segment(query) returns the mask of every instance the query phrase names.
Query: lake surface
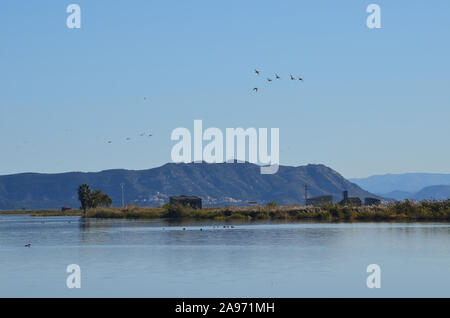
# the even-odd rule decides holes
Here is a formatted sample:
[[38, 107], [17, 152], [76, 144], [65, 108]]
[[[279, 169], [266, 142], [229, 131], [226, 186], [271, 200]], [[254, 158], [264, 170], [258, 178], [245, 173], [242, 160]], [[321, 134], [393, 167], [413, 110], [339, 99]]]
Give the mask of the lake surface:
[[[26, 215], [0, 215], [0, 297], [450, 297], [450, 223], [444, 223], [254, 223], [230, 223], [208, 222], [169, 223], [163, 220], [140, 221], [118, 220], [87, 220], [77, 217], [34, 217]], [[367, 274], [366, 269], [369, 264], [378, 264], [381, 268], [381, 289], [369, 289], [366, 285]], [[70, 289], [65, 285], [68, 274], [65, 270], [70, 263], [81, 267], [81, 289]], [[32, 247], [23, 247], [30, 242]]]

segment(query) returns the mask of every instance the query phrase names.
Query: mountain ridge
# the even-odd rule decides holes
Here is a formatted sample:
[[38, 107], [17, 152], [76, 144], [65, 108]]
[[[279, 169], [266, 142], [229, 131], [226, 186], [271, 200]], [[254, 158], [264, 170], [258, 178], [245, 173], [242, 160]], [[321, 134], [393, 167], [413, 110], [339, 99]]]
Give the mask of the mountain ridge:
[[445, 200], [450, 198], [450, 185], [432, 185], [434, 186], [429, 186], [424, 188], [413, 195], [413, 199], [418, 200], [416, 201], [425, 200]]
[[417, 192], [428, 186], [441, 185], [450, 185], [450, 174], [440, 173], [405, 173], [403, 174], [393, 174], [375, 175], [364, 178], [350, 178], [349, 181], [357, 184], [368, 191], [375, 193], [387, 193], [397, 191], [401, 191], [413, 193]]
[[299, 166], [281, 166], [275, 175], [260, 175], [260, 166], [248, 163], [239, 163], [235, 164], [225, 163], [210, 164], [206, 163], [167, 163], [159, 167], [143, 170], [112, 169], [95, 172], [69, 172], [53, 174], [23, 173], [0, 176], [0, 209], [31, 209], [58, 208], [65, 206], [78, 207], [77, 188], [81, 183], [87, 183], [94, 189], [99, 189], [108, 194], [113, 201], [113, 205], [118, 206], [121, 202], [121, 192], [120, 183], [125, 183], [125, 202], [146, 206], [150, 205], [154, 206], [164, 204], [171, 195], [194, 195], [202, 197], [205, 206], [228, 205], [245, 205], [250, 201], [256, 201], [262, 204], [274, 200], [281, 204], [304, 204], [304, 185], [308, 184], [308, 196], [333, 195], [335, 202], [342, 198], [342, 191], [347, 190], [351, 196], [363, 197], [377, 197], [347, 180], [334, 170], [322, 164]]

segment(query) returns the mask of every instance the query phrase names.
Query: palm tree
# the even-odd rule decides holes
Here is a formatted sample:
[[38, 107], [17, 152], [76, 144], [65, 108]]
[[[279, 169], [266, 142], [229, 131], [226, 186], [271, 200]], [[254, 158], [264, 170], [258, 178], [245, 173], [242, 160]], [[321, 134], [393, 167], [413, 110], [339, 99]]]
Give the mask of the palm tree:
[[81, 204], [81, 208], [84, 212], [86, 215], [86, 211], [89, 207], [89, 203], [91, 196], [91, 191], [89, 185], [85, 184], [83, 184], [79, 186], [78, 191], [78, 198]]
[[100, 205], [104, 207], [110, 207], [112, 205], [112, 201], [110, 197], [106, 194], [102, 194], [100, 202]]
[[88, 207], [91, 208], [96, 208], [99, 206], [102, 194], [100, 190], [93, 190], [90, 194], [89, 200], [88, 203]]

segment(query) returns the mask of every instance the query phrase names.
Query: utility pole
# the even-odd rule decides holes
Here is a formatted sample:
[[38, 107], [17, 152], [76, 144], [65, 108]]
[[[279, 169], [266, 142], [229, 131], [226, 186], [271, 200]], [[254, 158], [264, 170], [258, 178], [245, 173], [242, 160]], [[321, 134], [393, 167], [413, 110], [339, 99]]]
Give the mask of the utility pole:
[[121, 186], [122, 194], [122, 209], [124, 206], [124, 185], [126, 184], [122, 183], [119, 185]]
[[305, 185], [305, 206], [307, 205], [307, 201], [308, 195], [307, 194], [308, 188], [306, 183]]

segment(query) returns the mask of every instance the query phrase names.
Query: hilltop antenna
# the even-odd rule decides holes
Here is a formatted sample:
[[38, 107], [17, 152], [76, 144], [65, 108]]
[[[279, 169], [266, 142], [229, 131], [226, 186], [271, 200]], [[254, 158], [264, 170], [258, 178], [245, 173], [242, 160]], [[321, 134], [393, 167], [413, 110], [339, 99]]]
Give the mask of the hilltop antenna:
[[122, 183], [119, 185], [121, 186], [122, 194], [122, 209], [124, 206], [124, 185], [126, 184]]
[[308, 187], [306, 183], [305, 185], [305, 207], [307, 204], [308, 193], [307, 195]]

